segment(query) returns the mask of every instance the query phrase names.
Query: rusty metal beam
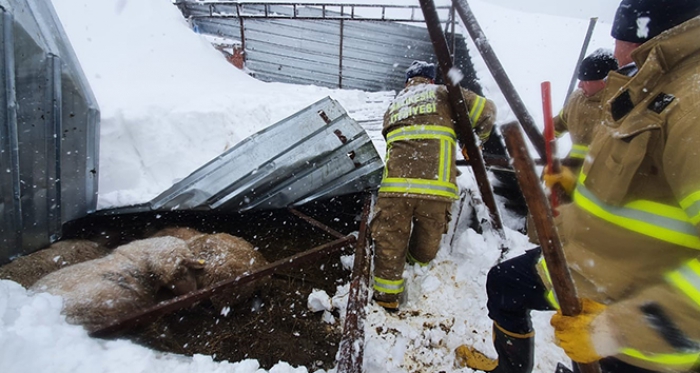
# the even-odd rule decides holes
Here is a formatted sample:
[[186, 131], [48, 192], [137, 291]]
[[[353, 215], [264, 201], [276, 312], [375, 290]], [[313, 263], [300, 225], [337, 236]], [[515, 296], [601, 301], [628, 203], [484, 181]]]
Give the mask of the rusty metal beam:
[[368, 195], [365, 199], [361, 223], [355, 248], [354, 264], [344, 327], [343, 336], [339, 346], [338, 373], [362, 373], [364, 346], [364, 324], [366, 316], [366, 306], [368, 301], [369, 293], [371, 258], [371, 248], [368, 242], [368, 223], [372, 197]]
[[130, 329], [134, 327], [154, 321], [160, 316], [174, 312], [194, 304], [202, 300], [207, 299], [226, 289], [240, 286], [273, 274], [281, 270], [297, 267], [301, 264], [308, 263], [338, 251], [342, 248], [356, 242], [356, 238], [352, 236], [347, 236], [312, 249], [269, 264], [256, 271], [217, 283], [209, 287], [165, 301], [159, 303], [151, 307], [126, 316], [91, 332], [90, 337], [108, 338], [116, 334]]

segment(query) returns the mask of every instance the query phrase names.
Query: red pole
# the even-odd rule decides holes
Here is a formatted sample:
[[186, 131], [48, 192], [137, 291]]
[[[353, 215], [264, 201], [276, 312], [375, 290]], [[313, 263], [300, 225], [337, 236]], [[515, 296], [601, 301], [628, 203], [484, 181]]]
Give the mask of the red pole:
[[[559, 173], [559, 165], [556, 161], [556, 142], [552, 113], [551, 96], [551, 85], [549, 81], [541, 82], [541, 90], [544, 121], [544, 135], [545, 141], [546, 161], [548, 170], [547, 174]], [[554, 216], [558, 215], [556, 208], [558, 204], [557, 192], [554, 190], [550, 190], [550, 203]]]

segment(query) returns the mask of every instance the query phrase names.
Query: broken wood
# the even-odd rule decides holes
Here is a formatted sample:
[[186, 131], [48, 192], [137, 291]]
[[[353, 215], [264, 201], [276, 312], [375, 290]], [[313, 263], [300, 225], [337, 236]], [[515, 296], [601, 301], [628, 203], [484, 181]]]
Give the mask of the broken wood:
[[[577, 291], [572, 279], [553, 218], [552, 212], [539, 179], [535, 171], [534, 163], [529, 154], [528, 149], [517, 122], [511, 122], [501, 127], [507, 147], [513, 161], [517, 179], [533, 219], [542, 249], [542, 253], [546, 261], [552, 284], [563, 315], [568, 316], [574, 316], [581, 313], [581, 303], [577, 295]], [[600, 373], [600, 368], [598, 363], [578, 364], [582, 373]]]
[[454, 0], [452, 1], [467, 30], [470, 35], [511, 108], [541, 158], [546, 158], [545, 145], [544, 139], [533, 118], [528, 111], [489, 43], [483, 31], [477, 21], [466, 0]]
[[343, 335], [339, 348], [339, 357], [337, 367], [337, 373], [362, 373], [364, 345], [364, 325], [366, 314], [366, 308], [369, 296], [371, 257], [368, 233], [368, 223], [371, 204], [371, 196], [366, 196], [361, 223], [355, 248], [355, 256], [346, 312]]
[[312, 249], [269, 264], [253, 272], [241, 275], [231, 279], [219, 282], [209, 287], [164, 301], [141, 311], [126, 316], [89, 333], [91, 337], [107, 338], [130, 329], [153, 321], [163, 315], [171, 313], [190, 306], [202, 300], [207, 299], [226, 289], [246, 284], [283, 270], [296, 267], [304, 263], [312, 262], [338, 251], [342, 248], [354, 243], [357, 239], [353, 236], [347, 236]]
[[501, 240], [501, 251], [503, 255], [508, 251], [505, 245], [506, 238], [501, 219], [488, 176], [481, 151], [478, 146], [472, 127], [468, 109], [460, 86], [454, 82], [450, 75], [453, 66], [445, 37], [440, 26], [440, 22], [434, 2], [430, 0], [419, 0], [422, 9], [428, 30], [443, 77], [444, 82], [447, 88], [451, 105], [457, 117], [459, 140], [466, 148], [470, 164], [474, 173], [482, 198], [489, 211], [491, 228], [498, 234]]

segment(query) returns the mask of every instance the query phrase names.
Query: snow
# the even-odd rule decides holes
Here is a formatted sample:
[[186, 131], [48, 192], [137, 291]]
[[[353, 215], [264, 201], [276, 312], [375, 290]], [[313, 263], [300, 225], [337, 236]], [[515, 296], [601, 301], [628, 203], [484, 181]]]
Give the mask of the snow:
[[[52, 0], [101, 107], [99, 209], [146, 202], [242, 139], [328, 95], [340, 102], [348, 111], [361, 110], [367, 101], [385, 100], [388, 94], [260, 82], [230, 66], [205, 38], [192, 32], [177, 9], [167, 0]], [[409, 312], [393, 315], [370, 303], [366, 322], [365, 371], [397, 373], [420, 371], [471, 372], [454, 368], [453, 348], [468, 342], [494, 356], [490, 334], [491, 322], [486, 315], [485, 274], [500, 256], [498, 236], [488, 232], [482, 236], [466, 226], [467, 207], [445, 237], [437, 258], [427, 267], [406, 268], [408, 298], [402, 309]], [[185, 356], [157, 352], [124, 340], [109, 341], [89, 338], [82, 327], [67, 324], [60, 312], [62, 299], [46, 294], [31, 294], [14, 282], [0, 280], [0, 365], [5, 373], [26, 372], [50, 372], [264, 373], [257, 361], [215, 362], [211, 356]], [[501, 0], [469, 1], [492, 47], [537, 123], [541, 123], [540, 81], [551, 80], [555, 111], [561, 107], [590, 17], [601, 16], [601, 20], [612, 20], [615, 6], [608, 1], [581, 2]], [[556, 363], [569, 361], [554, 344], [548, 313], [533, 313], [536, 330], [536, 372], [553, 372]], [[350, 285], [342, 284], [333, 295], [314, 293], [308, 304], [319, 311], [319, 321], [341, 326]], [[497, 103], [501, 125], [515, 118], [471, 40], [470, 50], [486, 95]], [[530, 246], [526, 237], [507, 228], [509, 256], [518, 255]], [[599, 23], [589, 49], [612, 46], [609, 23]], [[269, 373], [309, 372], [306, 367], [293, 367], [281, 360]], [[467, 170], [458, 179], [459, 185], [476, 191], [472, 175]], [[338, 321], [327, 311], [330, 307], [341, 311]], [[515, 218], [504, 214], [505, 225], [513, 226]], [[412, 4], [416, 2], [388, 0], [383, 3]], [[351, 267], [352, 257], [345, 257], [344, 266]], [[381, 138], [379, 133], [370, 133], [372, 139]], [[559, 151], [569, 151], [564, 143]], [[482, 208], [477, 215], [486, 216]]]

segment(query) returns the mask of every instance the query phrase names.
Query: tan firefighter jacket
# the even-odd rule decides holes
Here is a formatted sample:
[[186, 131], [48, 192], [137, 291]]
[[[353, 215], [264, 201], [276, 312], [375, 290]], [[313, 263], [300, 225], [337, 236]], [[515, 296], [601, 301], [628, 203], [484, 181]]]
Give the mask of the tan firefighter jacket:
[[610, 72], [604, 96], [604, 125], [592, 143], [574, 194], [574, 202], [561, 209], [563, 246], [579, 295], [609, 305], [605, 312], [614, 320], [615, 334], [621, 346], [616, 357], [631, 364], [658, 371], [688, 371], [700, 358], [700, 48], [700, 17], [696, 17], [648, 41], [631, 54], [640, 70], [632, 78]]
[[[456, 183], [455, 147], [456, 143], [455, 124], [446, 86], [431, 84], [427, 78], [416, 77], [410, 79], [405, 89], [398, 93], [390, 105], [384, 116], [383, 134], [387, 142], [386, 164], [384, 175], [379, 191], [380, 195], [391, 197], [400, 197], [407, 196], [419, 198], [451, 201], [458, 198], [459, 193]], [[462, 89], [470, 115], [470, 120], [475, 131], [483, 141], [489, 136], [495, 120], [495, 106], [493, 102], [470, 91]]]
[[[588, 148], [593, 138], [596, 128], [600, 126], [601, 120], [602, 106], [601, 99], [603, 94], [603, 90], [590, 97], [586, 97], [581, 89], [577, 89], [572, 94], [564, 107], [559, 114], [554, 119], [554, 123], [555, 133], [558, 138], [566, 132], [570, 133], [572, 143], [572, 147], [567, 157], [583, 160], [588, 152]], [[579, 170], [574, 170], [576, 174]]]

